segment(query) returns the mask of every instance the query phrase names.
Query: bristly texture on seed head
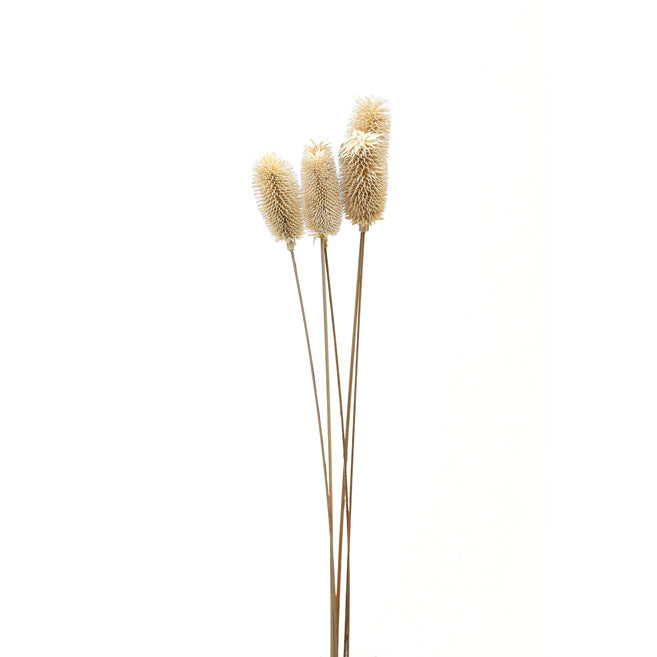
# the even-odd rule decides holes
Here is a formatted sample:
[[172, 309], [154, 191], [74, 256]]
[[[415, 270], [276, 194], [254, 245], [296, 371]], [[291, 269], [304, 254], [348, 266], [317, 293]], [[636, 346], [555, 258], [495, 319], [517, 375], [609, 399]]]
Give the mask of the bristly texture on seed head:
[[253, 186], [258, 206], [270, 230], [277, 240], [285, 240], [290, 248], [294, 247], [295, 240], [302, 236], [304, 229], [301, 214], [300, 192], [298, 182], [292, 166], [286, 161], [272, 153], [267, 153], [255, 163], [253, 175]]
[[354, 130], [358, 130], [382, 135], [386, 142], [389, 138], [391, 120], [386, 100], [373, 96], [357, 99], [351, 118], [349, 126], [349, 137]]
[[358, 224], [362, 229], [366, 229], [381, 217], [385, 205], [387, 186], [387, 140], [380, 134], [354, 130], [352, 134], [341, 147], [339, 155], [340, 168], [346, 216], [354, 224]]
[[304, 219], [309, 230], [317, 235], [334, 235], [339, 231], [342, 214], [342, 201], [335, 163], [330, 145], [326, 142], [311, 142], [304, 150], [301, 168], [301, 184]]

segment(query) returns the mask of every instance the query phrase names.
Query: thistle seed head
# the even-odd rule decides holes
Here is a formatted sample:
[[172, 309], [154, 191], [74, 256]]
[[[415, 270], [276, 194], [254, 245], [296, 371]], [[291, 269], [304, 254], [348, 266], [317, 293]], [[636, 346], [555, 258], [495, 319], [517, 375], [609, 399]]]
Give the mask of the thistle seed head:
[[380, 97], [370, 96], [369, 97], [357, 99], [350, 121], [350, 134], [355, 130], [366, 132], [375, 133], [381, 135], [386, 142], [389, 138], [390, 128], [390, 113], [386, 101]]
[[342, 144], [339, 155], [340, 169], [346, 216], [354, 224], [358, 224], [362, 229], [366, 229], [381, 217], [385, 205], [387, 186], [387, 142], [382, 134], [354, 130], [349, 138]]
[[288, 247], [294, 248], [295, 240], [301, 237], [304, 229], [301, 214], [300, 192], [298, 182], [292, 166], [286, 161], [272, 153], [267, 153], [255, 163], [253, 175], [253, 188], [260, 211], [274, 237], [278, 240], [284, 240], [288, 243]]
[[311, 142], [304, 150], [301, 168], [301, 184], [304, 219], [307, 227], [311, 232], [317, 235], [334, 235], [339, 231], [342, 214], [342, 201], [335, 163], [330, 145], [326, 142]]

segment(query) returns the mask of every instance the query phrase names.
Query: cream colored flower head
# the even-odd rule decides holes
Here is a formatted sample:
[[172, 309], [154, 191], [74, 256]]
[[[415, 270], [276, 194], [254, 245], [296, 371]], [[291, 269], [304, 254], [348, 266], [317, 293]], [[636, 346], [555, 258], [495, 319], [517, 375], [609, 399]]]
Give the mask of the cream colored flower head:
[[385, 100], [381, 98], [373, 96], [357, 99], [350, 121], [349, 134], [355, 130], [365, 132], [380, 134], [386, 142], [389, 139], [390, 127], [391, 122], [389, 109]]
[[342, 144], [339, 155], [340, 169], [346, 216], [354, 224], [358, 224], [364, 230], [381, 218], [385, 205], [387, 186], [387, 142], [382, 134], [354, 130], [349, 138]]
[[253, 186], [259, 209], [274, 237], [278, 240], [285, 240], [289, 248], [293, 248], [296, 240], [302, 236], [304, 229], [301, 214], [300, 192], [298, 182], [292, 166], [286, 161], [272, 153], [267, 153], [255, 163], [253, 177]]
[[342, 214], [342, 201], [335, 163], [330, 145], [323, 141], [318, 143], [312, 142], [305, 147], [301, 167], [301, 182], [303, 214], [307, 228], [316, 235], [334, 235], [339, 231]]

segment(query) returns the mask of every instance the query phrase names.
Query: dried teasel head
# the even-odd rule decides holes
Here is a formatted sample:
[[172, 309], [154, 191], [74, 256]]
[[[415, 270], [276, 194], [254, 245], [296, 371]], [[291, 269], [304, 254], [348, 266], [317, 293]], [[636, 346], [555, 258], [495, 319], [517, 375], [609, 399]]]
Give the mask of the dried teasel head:
[[298, 182], [292, 166], [286, 161], [272, 153], [267, 153], [255, 163], [253, 175], [253, 186], [258, 206], [271, 232], [277, 240], [283, 240], [287, 242], [288, 248], [293, 249], [296, 240], [302, 236], [304, 229], [301, 214], [300, 192]]
[[349, 138], [342, 144], [339, 155], [340, 169], [346, 216], [354, 224], [358, 224], [362, 231], [367, 230], [376, 220], [381, 219], [385, 205], [387, 186], [387, 141], [382, 134], [354, 130]]
[[330, 145], [326, 142], [311, 142], [304, 150], [301, 168], [301, 184], [304, 219], [309, 230], [317, 235], [334, 235], [339, 231], [342, 214], [342, 201], [335, 163]]
[[386, 142], [389, 139], [390, 127], [391, 122], [389, 109], [386, 102], [383, 98], [372, 96], [362, 98], [358, 98], [351, 116], [349, 127], [350, 135], [353, 130], [374, 133], [381, 135]]

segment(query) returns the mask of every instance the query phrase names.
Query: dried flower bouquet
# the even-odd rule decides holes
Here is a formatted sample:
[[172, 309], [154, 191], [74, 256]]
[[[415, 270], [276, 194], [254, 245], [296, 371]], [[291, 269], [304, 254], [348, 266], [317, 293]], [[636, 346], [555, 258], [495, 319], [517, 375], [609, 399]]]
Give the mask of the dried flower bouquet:
[[[291, 164], [269, 152], [256, 162], [253, 175], [253, 186], [260, 211], [276, 240], [285, 242], [290, 253], [300, 306], [308, 354], [320, 442], [329, 531], [330, 615], [330, 657], [339, 657], [341, 604], [344, 597], [343, 656], [348, 657], [350, 636], [351, 562], [351, 531], [358, 369], [364, 253], [366, 233], [374, 222], [382, 218], [387, 192], [387, 168], [390, 120], [387, 104], [381, 98], [370, 97], [357, 100], [350, 121], [347, 136], [338, 153], [339, 179], [331, 147], [327, 142], [311, 142], [305, 147], [301, 164], [301, 187]], [[327, 249], [328, 238], [338, 233], [344, 208], [346, 218], [359, 227], [360, 233], [346, 408], [345, 418]], [[322, 274], [322, 297], [324, 340], [324, 366], [326, 398], [326, 432], [323, 426], [310, 338], [298, 271], [294, 253], [296, 244], [306, 230], [320, 240], [320, 262]], [[332, 342], [338, 397], [342, 451], [342, 474], [339, 505], [334, 503], [331, 389], [330, 342]], [[334, 515], [339, 508], [339, 523], [336, 545], [334, 528]], [[346, 537], [346, 565], [343, 572], [343, 556]]]

